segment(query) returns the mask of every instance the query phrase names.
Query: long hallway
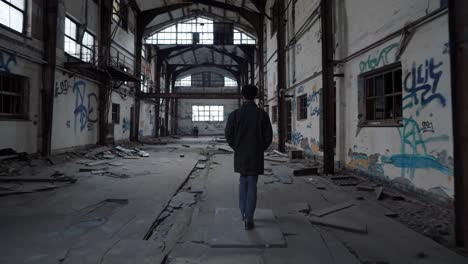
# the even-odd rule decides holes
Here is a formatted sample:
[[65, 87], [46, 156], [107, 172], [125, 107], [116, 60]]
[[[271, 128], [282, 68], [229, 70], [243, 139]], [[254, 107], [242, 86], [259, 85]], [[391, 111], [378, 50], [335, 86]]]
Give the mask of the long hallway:
[[[337, 174], [343, 177], [353, 177], [357, 185], [340, 186], [333, 177], [311, 176], [294, 176], [292, 171], [311, 166], [310, 162], [302, 160], [290, 161], [272, 151], [266, 153], [266, 173], [259, 178], [257, 226], [253, 231], [245, 231], [238, 210], [238, 176], [233, 173], [233, 154], [227, 145], [212, 137], [190, 138], [164, 139], [168, 144], [160, 145], [141, 145], [126, 148], [101, 148], [55, 156], [53, 166], [45, 160], [33, 160], [30, 168], [26, 162], [11, 162], [10, 167], [22, 166], [18, 173], [34, 173], [36, 179], [46, 178], [50, 175], [57, 175], [56, 180], [73, 178], [77, 181], [44, 183], [9, 183], [10, 193], [2, 190], [0, 232], [5, 240], [0, 250], [0, 262], [5, 263], [242, 263], [466, 263], [466, 259], [404, 224], [405, 216], [398, 213], [407, 210], [425, 209], [420, 198], [387, 191], [388, 195], [378, 200], [373, 192], [361, 189], [357, 194], [350, 191], [360, 186], [374, 189], [367, 179], [351, 174]], [[222, 208], [229, 210], [226, 221], [216, 222], [216, 212]], [[318, 217], [322, 222], [336, 225], [332, 227], [317, 224]], [[274, 216], [262, 213], [265, 208], [271, 210]], [[392, 199], [392, 195], [403, 195], [401, 199]], [[138, 156], [142, 150], [150, 157]], [[391, 206], [399, 211], [390, 211]], [[434, 224], [426, 220], [424, 224]]]

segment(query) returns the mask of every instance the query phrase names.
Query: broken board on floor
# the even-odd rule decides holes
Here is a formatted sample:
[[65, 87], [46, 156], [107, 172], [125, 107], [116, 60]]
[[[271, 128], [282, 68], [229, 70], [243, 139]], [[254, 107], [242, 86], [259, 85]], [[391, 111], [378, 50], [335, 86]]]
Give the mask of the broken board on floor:
[[214, 248], [245, 248], [286, 247], [286, 242], [277, 222], [272, 210], [268, 209], [257, 209], [255, 212], [254, 223], [255, 221], [255, 228], [251, 230], [244, 230], [244, 225], [238, 208], [216, 208], [215, 215], [214, 224], [210, 233], [209, 245]]

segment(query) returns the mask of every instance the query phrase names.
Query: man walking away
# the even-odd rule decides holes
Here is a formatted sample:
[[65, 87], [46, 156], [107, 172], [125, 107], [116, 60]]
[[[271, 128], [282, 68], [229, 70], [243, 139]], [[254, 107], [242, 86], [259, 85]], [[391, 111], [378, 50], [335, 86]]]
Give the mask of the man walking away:
[[241, 108], [232, 112], [229, 116], [225, 130], [225, 136], [228, 143], [234, 150], [234, 169], [236, 173], [240, 173], [239, 196], [239, 205], [246, 231], [254, 227], [253, 219], [256, 206], [257, 194], [257, 187], [258, 175], [264, 174], [264, 152], [270, 145], [272, 141], [272, 126], [268, 114], [257, 106], [254, 101], [257, 94], [257, 87], [253, 85], [245, 85], [242, 90], [242, 94], [245, 100]]

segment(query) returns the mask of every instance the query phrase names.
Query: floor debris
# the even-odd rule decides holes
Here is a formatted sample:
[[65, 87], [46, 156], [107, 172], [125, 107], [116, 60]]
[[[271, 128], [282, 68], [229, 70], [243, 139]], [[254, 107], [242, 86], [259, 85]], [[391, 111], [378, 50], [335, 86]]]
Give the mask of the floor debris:
[[70, 177], [52, 178], [24, 178], [20, 177], [14, 178], [6, 178], [2, 177], [1, 179], [0, 177], [0, 182], [46, 182], [50, 183], [57, 182], [65, 182], [74, 183], [78, 180], [75, 178]]
[[343, 202], [345, 203], [336, 204], [329, 207], [313, 210], [309, 213], [312, 215], [320, 217], [330, 214], [334, 212], [342, 210], [350, 207], [354, 205], [354, 203], [350, 202]]
[[197, 169], [205, 169], [206, 168], [206, 164], [200, 163], [199, 162], [196, 166]]
[[309, 216], [309, 221], [313, 224], [329, 227], [357, 233], [366, 234], [368, 233], [367, 226], [366, 224], [362, 224], [356, 223], [353, 222], [348, 219], [345, 219], [333, 217], [317, 217], [311, 216], [310, 218]]
[[149, 157], [150, 156], [149, 153], [146, 152], [142, 150], [139, 150], [137, 154], [141, 157]]
[[302, 176], [317, 175], [318, 173], [318, 168], [316, 167], [310, 167], [306, 168], [296, 169], [293, 171], [293, 175], [296, 176]]
[[375, 190], [376, 194], [376, 198], [377, 200], [381, 200], [383, 197], [383, 192], [384, 188], [381, 186], [377, 187]]

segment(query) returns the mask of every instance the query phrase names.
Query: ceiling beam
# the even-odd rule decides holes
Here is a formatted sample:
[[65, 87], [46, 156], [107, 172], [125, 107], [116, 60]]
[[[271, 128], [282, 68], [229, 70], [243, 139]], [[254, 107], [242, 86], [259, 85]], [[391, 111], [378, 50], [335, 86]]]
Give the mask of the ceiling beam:
[[146, 27], [156, 16], [161, 14], [166, 13], [182, 8], [186, 7], [191, 5], [191, 3], [176, 3], [178, 4], [173, 4], [148, 10], [141, 12], [140, 17], [141, 15], [141, 22], [138, 26], [138, 27], [142, 27], [142, 29], [146, 28]]
[[153, 98], [174, 99], [237, 99], [242, 98], [242, 95], [238, 93], [138, 93], [138, 97], [143, 98]]

